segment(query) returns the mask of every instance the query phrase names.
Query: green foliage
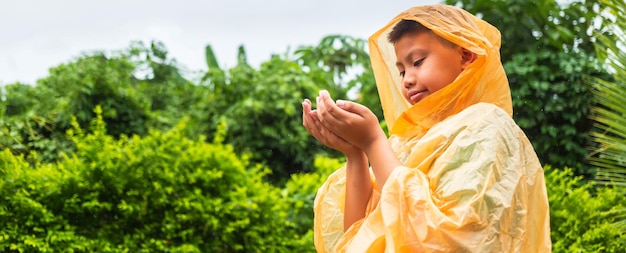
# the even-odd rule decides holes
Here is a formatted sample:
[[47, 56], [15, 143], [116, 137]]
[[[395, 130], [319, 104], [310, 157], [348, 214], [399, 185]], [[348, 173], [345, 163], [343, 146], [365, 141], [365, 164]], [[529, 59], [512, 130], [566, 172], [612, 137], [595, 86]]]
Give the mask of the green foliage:
[[[591, 128], [591, 122], [588, 118], [590, 111], [591, 97], [590, 86], [584, 80], [586, 74], [593, 74], [594, 66], [582, 51], [575, 56], [562, 52], [543, 52], [517, 55], [505, 65], [513, 91], [514, 116], [517, 122], [523, 129], [533, 144], [535, 149], [543, 163], [561, 167], [570, 166], [574, 168], [576, 173], [590, 176], [592, 172], [583, 169], [588, 151], [588, 133]], [[558, 67], [557, 71], [549, 66]]]
[[70, 128], [70, 118], [75, 117], [80, 126], [86, 127], [94, 116], [92, 110], [97, 104], [102, 106], [104, 119], [110, 126], [110, 132], [116, 136], [123, 134], [145, 134], [147, 130], [147, 122], [149, 118], [148, 103], [144, 96], [136, 91], [133, 87], [134, 79], [133, 75], [134, 65], [124, 56], [107, 56], [103, 52], [79, 57], [76, 61], [60, 65], [50, 69], [50, 75], [43, 79], [39, 80], [37, 86], [31, 86], [16, 84], [8, 87], [6, 97], [5, 110], [11, 118], [1, 122], [5, 128], [0, 148], [12, 148], [14, 152], [27, 153], [32, 150], [40, 153], [42, 159], [49, 161], [55, 160], [60, 152], [70, 152], [73, 146], [65, 136], [65, 131]]
[[4, 86], [4, 91], [3, 95], [5, 96], [4, 105], [4, 116], [10, 117], [11, 116], [17, 116], [22, 114], [30, 110], [37, 104], [38, 100], [37, 93], [34, 87], [26, 84], [19, 83], [15, 83], [10, 85]]
[[95, 52], [83, 55], [70, 62], [51, 68], [49, 76], [38, 81], [37, 85], [14, 84], [5, 87], [1, 110], [5, 116], [0, 121], [0, 148], [11, 148], [13, 152], [25, 154], [31, 151], [37, 151], [42, 159], [48, 161], [56, 160], [60, 152], [71, 152], [73, 148], [72, 143], [66, 138], [65, 133], [70, 127], [70, 118], [75, 117], [80, 126], [86, 127], [94, 116], [92, 109], [99, 104], [103, 110], [103, 117], [108, 126], [110, 133], [114, 136], [138, 134], [145, 135], [149, 129], [168, 129], [185, 117], [198, 118], [201, 113], [197, 109], [197, 105], [205, 102], [208, 91], [205, 87], [200, 87], [183, 78], [175, 60], [168, 58], [166, 48], [160, 42], [152, 42], [149, 47], [140, 42], [133, 42], [128, 49], [113, 53]]
[[369, 56], [366, 51], [367, 41], [362, 39], [339, 35], [330, 35], [323, 38], [318, 45], [312, 46], [302, 46], [297, 49], [295, 53], [296, 60], [308, 74], [315, 83], [319, 89], [327, 89], [334, 98], [347, 99], [352, 99], [366, 106], [376, 114], [379, 120], [383, 120], [383, 116], [382, 109], [373, 74], [371, 67]]
[[[626, 26], [626, 1], [612, 1], [602, 0], [601, 2], [608, 7], [609, 12], [615, 19], [614, 23], [609, 26], [616, 32], [612, 35], [600, 35], [597, 47], [598, 53], [605, 62], [607, 67], [612, 70], [613, 81], [596, 78], [592, 80], [594, 100], [596, 103], [592, 109], [593, 113], [592, 118], [596, 127], [591, 134], [592, 139], [596, 145], [592, 150], [592, 154], [589, 160], [591, 165], [598, 167], [597, 179], [601, 182], [609, 184], [626, 190], [626, 141], [626, 104], [626, 69], [626, 55], [622, 49], [626, 42], [626, 35], [623, 30]], [[620, 215], [619, 220], [615, 222], [616, 228], [626, 231], [626, 208], [617, 211]]]
[[297, 50], [292, 60], [275, 55], [258, 69], [251, 67], [247, 62], [243, 47], [239, 48], [237, 65], [229, 70], [221, 69], [210, 46], [207, 47], [205, 56], [208, 70], [202, 78], [202, 85], [210, 90], [207, 102], [201, 111], [207, 112], [204, 122], [208, 122], [208, 128], [204, 131], [210, 136], [219, 124], [226, 123], [226, 135], [224, 141], [234, 146], [237, 152], [250, 154], [252, 161], [265, 164], [273, 170], [271, 177], [273, 182], [283, 183], [292, 173], [313, 171], [313, 157], [319, 154], [338, 156], [337, 152], [325, 148], [312, 138], [301, 125], [301, 103], [304, 98], [314, 98], [320, 89], [330, 90], [335, 98], [349, 99], [349, 92], [356, 91], [356, 100], [371, 108], [382, 120], [382, 111], [365, 47], [366, 41], [345, 36], [332, 35], [326, 37], [316, 46], [303, 46]]
[[39, 80], [37, 85], [43, 92], [47, 92], [53, 99], [52, 110], [48, 108], [39, 108], [42, 110], [46, 109], [53, 120], [56, 129], [62, 131], [69, 128], [70, 118], [74, 116], [82, 127], [87, 126], [94, 117], [92, 110], [98, 105], [102, 106], [104, 119], [109, 126], [109, 132], [116, 137], [122, 134], [143, 134], [147, 132], [146, 123], [148, 119], [148, 101], [133, 88], [134, 80], [133, 73], [135, 69], [134, 64], [127, 59], [125, 55], [109, 57], [102, 52], [78, 58], [75, 62], [60, 65], [50, 70], [50, 75], [43, 79]]
[[91, 126], [92, 133], [85, 134], [75, 121], [75, 128], [70, 133], [71, 139], [76, 142], [77, 152], [65, 156], [56, 163], [36, 163], [31, 167], [22, 156], [16, 156], [6, 149], [0, 155], [0, 172], [3, 179], [0, 183], [0, 220], [3, 225], [0, 229], [0, 251], [52, 252], [56, 251], [153, 252], [290, 252], [297, 238], [287, 221], [287, 205], [283, 200], [279, 189], [263, 181], [267, 168], [250, 165], [245, 158], [238, 157], [229, 145], [209, 144], [202, 140], [190, 140], [183, 136], [184, 122], [167, 132], [151, 132], [146, 136], [122, 137], [117, 140], [107, 134], [98, 108], [97, 119]]
[[591, 129], [592, 124], [589, 118], [591, 102], [590, 85], [583, 79], [587, 76], [606, 77], [606, 71], [600, 68], [593, 49], [594, 36], [590, 31], [599, 27], [601, 33], [610, 32], [601, 26], [608, 21], [600, 15], [603, 9], [596, 0], [577, 0], [563, 4], [554, 0], [525, 0], [513, 1], [491, 0], [447, 0], [446, 3], [459, 5], [470, 12], [475, 13], [498, 28], [502, 34], [501, 57], [510, 82], [514, 111], [514, 117], [530, 139], [542, 163], [562, 167], [572, 167], [577, 174], [589, 177], [594, 173], [586, 166], [587, 148], [590, 145], [587, 134]]
[[[214, 133], [219, 124], [226, 124], [226, 134], [223, 142], [233, 145], [236, 152], [249, 154], [252, 162], [265, 164], [272, 169], [271, 180], [277, 183], [284, 183], [292, 173], [313, 171], [313, 159], [317, 154], [324, 153], [338, 155], [335, 151], [327, 150], [311, 137], [302, 126], [302, 119], [301, 104], [304, 98], [310, 98], [316, 95], [316, 85], [297, 63], [277, 56], [262, 64], [258, 70], [248, 65], [245, 59], [245, 51], [240, 47], [239, 56], [239, 63], [227, 72], [209, 69], [204, 78], [207, 82], [206, 86], [213, 88], [209, 101], [201, 110], [206, 112], [206, 121], [210, 127], [206, 131], [209, 136]], [[214, 69], [217, 65], [208, 52], [208, 62], [213, 64]]]
[[324, 157], [316, 157], [314, 164], [315, 166], [315, 171], [308, 173], [303, 173], [293, 174], [285, 186], [282, 192], [283, 196], [287, 199], [287, 203], [289, 207], [288, 220], [294, 224], [295, 233], [302, 236], [298, 241], [300, 252], [315, 252], [313, 241], [313, 203], [318, 189], [324, 182], [332, 172], [343, 166], [343, 162], [337, 159]]
[[321, 89], [326, 89], [335, 96], [343, 98], [347, 97], [347, 92], [352, 88], [341, 82], [350, 69], [358, 66], [363, 67], [369, 64], [369, 57], [365, 51], [366, 41], [346, 36], [336, 35], [330, 35], [323, 38], [317, 46], [301, 46], [295, 53], [297, 60], [307, 71]]
[[[55, 161], [61, 152], [72, 153], [73, 145], [64, 134], [70, 127], [70, 118], [75, 116], [80, 127], [86, 127], [94, 116], [92, 109], [99, 104], [103, 110], [103, 118], [113, 136], [148, 134], [148, 129], [167, 130], [184, 118], [187, 122], [186, 135], [196, 137], [202, 134], [212, 137], [219, 125], [224, 124], [223, 142], [232, 145], [237, 153], [247, 153], [253, 163], [264, 164], [272, 168], [271, 178], [273, 182], [285, 182], [291, 173], [313, 170], [313, 157], [321, 153], [338, 157], [337, 152], [325, 148], [312, 138], [301, 125], [301, 101], [316, 96], [319, 89], [337, 90], [336, 98], [345, 98], [350, 88], [361, 88], [370, 95], [358, 95], [358, 100], [378, 106], [378, 114], [382, 115], [363, 40], [342, 36], [330, 36], [308, 51], [311, 55], [291, 60], [275, 56], [256, 69], [248, 65], [244, 48], [239, 48], [237, 66], [227, 70], [221, 69], [210, 46], [207, 46], [206, 58], [209, 69], [197, 85], [184, 78], [175, 60], [169, 58], [167, 50], [162, 43], [152, 42], [148, 45], [134, 41], [128, 49], [113, 53], [97, 52], [83, 55], [71, 62], [52, 68], [48, 77], [39, 80], [36, 86], [17, 84], [6, 87], [1, 110], [10, 118], [4, 117], [0, 122], [0, 148], [11, 148], [14, 153], [26, 154], [36, 150], [44, 161]], [[364, 70], [356, 73], [348, 71], [359, 68]], [[313, 57], [322, 57], [322, 62]], [[355, 77], [348, 81], [346, 76]]]
[[42, 92], [38, 89], [29, 85], [18, 83], [6, 86], [3, 96], [4, 100], [1, 104], [5, 114], [0, 119], [0, 149], [9, 148], [14, 154], [27, 154], [31, 151], [39, 151], [41, 159], [48, 160], [52, 160], [59, 152], [72, 150], [71, 144], [65, 140], [64, 136], [55, 133], [52, 121], [46, 115], [51, 111], [44, 111], [50, 100], [46, 93]]
[[584, 182], [580, 176], [576, 177], [570, 169], [557, 170], [546, 166], [546, 181], [550, 206], [551, 234], [554, 252], [622, 252], [626, 246], [626, 235], [618, 228], [612, 225], [620, 216], [615, 213], [626, 206], [626, 197], [623, 190], [606, 187], [597, 187], [591, 182]]
[[598, 79], [594, 81], [594, 88], [595, 100], [599, 104], [593, 108], [594, 114], [593, 119], [596, 123], [597, 129], [591, 133], [593, 141], [598, 144], [597, 148], [593, 152], [594, 156], [590, 157], [590, 164], [599, 167], [597, 177], [599, 180], [625, 188], [626, 188], [626, 141], [626, 106], [623, 101], [626, 101], [626, 79], [616, 80], [616, 82], [610, 82]]
[[592, 109], [594, 113], [592, 117], [597, 128], [591, 134], [594, 141], [597, 145], [596, 149], [592, 151], [595, 155], [590, 158], [592, 165], [599, 167], [598, 175], [599, 179], [626, 188], [626, 145], [624, 141], [626, 137], [626, 104], [626, 69], [626, 55], [622, 49], [626, 42], [626, 35], [623, 30], [626, 26], [626, 2], [622, 1], [602, 1], [602, 3], [609, 7], [610, 12], [616, 19], [610, 27], [614, 28], [617, 32], [611, 36], [607, 35], [600, 35], [597, 47], [598, 53], [611, 71], [614, 80], [595, 78], [591, 80], [593, 87], [593, 98], [596, 103]]
[[146, 125], [150, 128], [161, 129], [167, 129], [175, 125], [178, 121], [187, 116], [191, 116], [197, 118], [200, 113], [197, 109], [198, 104], [203, 103], [209, 92], [207, 88], [199, 86], [184, 78], [175, 60], [168, 57], [168, 51], [163, 43], [152, 41], [148, 47], [141, 42], [133, 42], [128, 50], [129, 59], [136, 65], [134, 72], [135, 76], [142, 75], [134, 81], [134, 89], [139, 93], [146, 97], [149, 102], [149, 110], [152, 117], [152, 121]]
[[6, 149], [0, 153], [0, 174], [3, 179], [0, 183], [0, 223], [4, 224], [0, 230], [0, 250], [4, 252], [52, 252], [56, 249], [69, 252], [76, 251], [86, 251], [90, 243], [83, 237], [77, 234], [67, 221], [59, 217], [51, 210], [39, 201], [47, 195], [53, 195], [61, 190], [58, 181], [64, 180], [55, 166], [38, 164], [38, 170], [33, 170], [23, 157], [14, 155]]

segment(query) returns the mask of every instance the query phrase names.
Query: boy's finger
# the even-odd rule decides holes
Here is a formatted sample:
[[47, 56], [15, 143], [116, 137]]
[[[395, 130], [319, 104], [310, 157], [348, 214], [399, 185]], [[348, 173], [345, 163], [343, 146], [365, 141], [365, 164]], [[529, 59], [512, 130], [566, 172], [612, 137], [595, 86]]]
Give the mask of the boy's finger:
[[307, 124], [306, 126], [306, 115], [308, 115], [308, 110], [307, 105], [305, 100], [303, 103], [302, 101], [302, 113], [303, 125], [306, 129]]
[[306, 99], [302, 104], [303, 112], [302, 116], [303, 120], [303, 125], [310, 133], [311, 124], [310, 120], [309, 120], [311, 112], [311, 108], [310, 101], [309, 103]]
[[341, 100], [337, 100], [336, 103], [337, 107], [351, 113], [357, 114], [361, 116], [365, 115], [369, 110], [368, 108], [360, 104], [352, 102], [352, 101]]
[[312, 131], [317, 130], [317, 128], [313, 122], [312, 123], [311, 117], [307, 115], [304, 120], [306, 125], [307, 130], [311, 133], [313, 134]]
[[316, 117], [313, 110], [312, 112], [311, 109], [310, 101], [306, 100], [302, 103], [303, 109], [303, 125], [307, 131], [317, 139], [320, 137], [319, 128], [318, 124], [315, 123], [314, 120]]
[[309, 117], [312, 123], [319, 132], [321, 132], [322, 124], [319, 119], [316, 111], [311, 111], [309, 115]]
[[346, 118], [352, 116], [348, 113], [335, 105], [327, 91], [320, 91], [320, 95], [318, 98], [318, 107], [322, 119], [322, 123], [326, 126], [330, 128], [331, 130], [335, 130], [332, 125], [341, 124], [339, 123], [343, 122]]
[[324, 121], [326, 120], [327, 114], [327, 110], [326, 106], [322, 101], [320, 97], [318, 96], [317, 98], [316, 96], [317, 113], [318, 117], [322, 123], [326, 123]]

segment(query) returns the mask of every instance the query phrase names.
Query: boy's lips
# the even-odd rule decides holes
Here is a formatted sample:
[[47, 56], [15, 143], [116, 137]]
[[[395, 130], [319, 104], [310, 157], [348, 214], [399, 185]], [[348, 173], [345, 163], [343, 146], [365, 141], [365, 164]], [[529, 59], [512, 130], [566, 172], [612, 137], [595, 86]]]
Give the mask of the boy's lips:
[[418, 102], [424, 98], [427, 94], [427, 90], [423, 90], [421, 91], [410, 91], [408, 94], [409, 100], [414, 104]]

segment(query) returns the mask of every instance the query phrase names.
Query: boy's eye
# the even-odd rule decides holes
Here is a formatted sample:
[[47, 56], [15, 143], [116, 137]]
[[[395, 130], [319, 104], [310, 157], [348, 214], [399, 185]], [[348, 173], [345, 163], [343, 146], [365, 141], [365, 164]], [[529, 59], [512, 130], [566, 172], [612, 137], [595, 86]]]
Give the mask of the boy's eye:
[[417, 67], [421, 66], [421, 65], [425, 59], [426, 58], [421, 58], [423, 59], [420, 59], [414, 62], [414, 66]]
[[405, 71], [400, 71], [399, 73], [400, 77], [404, 77], [405, 73]]

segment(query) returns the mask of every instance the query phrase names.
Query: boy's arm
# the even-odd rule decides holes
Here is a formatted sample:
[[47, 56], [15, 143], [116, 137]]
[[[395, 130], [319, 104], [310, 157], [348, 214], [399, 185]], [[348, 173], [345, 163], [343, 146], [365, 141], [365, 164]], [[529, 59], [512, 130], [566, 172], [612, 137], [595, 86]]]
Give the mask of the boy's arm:
[[345, 200], [344, 223], [344, 231], [347, 231], [350, 226], [355, 222], [365, 217], [366, 208], [372, 193], [372, 185], [370, 175], [368, 169], [368, 161], [365, 153], [361, 152], [347, 157], [346, 172], [346, 193]]
[[371, 164], [379, 189], [382, 191], [382, 189], [389, 176], [397, 166], [401, 165], [393, 150], [389, 144], [388, 140], [384, 134], [381, 129], [382, 137], [381, 137], [371, 142], [368, 146], [364, 148], [366, 154]]
[[367, 157], [363, 151], [348, 143], [338, 137], [320, 124], [316, 111], [311, 109], [311, 102], [307, 99], [302, 103], [303, 111], [303, 125], [311, 135], [323, 144], [340, 151], [347, 157], [346, 170], [346, 191], [344, 215], [344, 231], [348, 229], [353, 223], [365, 217], [365, 213], [372, 191], [372, 187], [370, 175], [368, 169], [368, 162]]

